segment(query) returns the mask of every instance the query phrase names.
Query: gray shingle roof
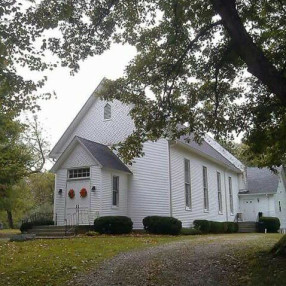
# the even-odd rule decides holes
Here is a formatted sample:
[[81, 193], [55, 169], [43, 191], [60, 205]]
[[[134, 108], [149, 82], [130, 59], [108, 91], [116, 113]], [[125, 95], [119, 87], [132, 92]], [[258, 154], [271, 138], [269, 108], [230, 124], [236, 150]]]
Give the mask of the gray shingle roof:
[[193, 140], [193, 136], [184, 135], [179, 138], [179, 141], [184, 143], [188, 145], [193, 149], [201, 153], [205, 154], [214, 159], [217, 161], [219, 161], [228, 167], [233, 171], [241, 173], [241, 170], [239, 169], [234, 165], [220, 153], [204, 140], [202, 140], [201, 144], [198, 143]]
[[78, 136], [76, 136], [79, 141], [83, 144], [95, 159], [104, 167], [121, 171], [132, 173], [129, 169], [112, 151], [105, 145], [92, 141], [86, 139]]
[[279, 176], [271, 171], [267, 168], [248, 167], [247, 170], [248, 192], [246, 193], [254, 193], [252, 194], [259, 193], [272, 194], [277, 192], [278, 185], [279, 181]]

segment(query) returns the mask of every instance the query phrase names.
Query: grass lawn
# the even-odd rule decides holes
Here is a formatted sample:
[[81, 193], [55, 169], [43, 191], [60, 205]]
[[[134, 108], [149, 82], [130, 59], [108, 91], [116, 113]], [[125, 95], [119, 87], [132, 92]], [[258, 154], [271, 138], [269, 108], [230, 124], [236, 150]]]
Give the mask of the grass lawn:
[[[192, 240], [192, 243], [202, 243], [202, 236], [179, 236], [175, 237], [169, 236], [139, 236], [102, 236], [47, 240], [38, 240], [23, 242], [10, 242], [0, 241], [0, 285], [34, 286], [41, 285], [63, 285], [75, 275], [81, 272], [90, 270], [97, 266], [103, 260], [111, 257], [119, 253], [131, 250], [137, 248], [147, 247], [179, 240], [186, 239]], [[239, 261], [239, 266], [236, 274], [239, 279], [239, 285], [283, 285], [284, 280], [286, 286], [286, 259], [274, 258], [268, 253], [271, 248], [278, 240], [282, 236], [279, 234], [250, 234], [255, 236], [252, 242], [246, 244], [243, 240], [248, 234], [234, 234], [222, 236], [219, 238], [223, 243], [223, 237], [241, 241], [241, 246], [234, 248], [231, 254], [235, 261]], [[214, 239], [219, 239], [214, 235], [205, 235], [204, 243], [210, 242]], [[225, 260], [226, 265], [231, 262], [227, 256]]]
[[100, 236], [96, 237], [84, 237], [65, 239], [37, 240], [22, 242], [5, 242], [0, 240], [0, 285], [27, 286], [46, 285], [62, 285], [74, 275], [79, 272], [87, 271], [93, 268], [104, 259], [111, 257], [121, 252], [130, 250], [141, 247], [154, 246], [158, 244], [165, 243], [181, 239], [181, 237], [163, 236]]

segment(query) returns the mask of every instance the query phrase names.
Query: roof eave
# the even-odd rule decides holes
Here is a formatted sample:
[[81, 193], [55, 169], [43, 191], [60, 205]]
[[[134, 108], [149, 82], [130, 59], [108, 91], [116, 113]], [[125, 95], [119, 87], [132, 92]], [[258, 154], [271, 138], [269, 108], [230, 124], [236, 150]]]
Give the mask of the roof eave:
[[243, 171], [235, 167], [236, 166], [231, 167], [224, 163], [219, 160], [216, 159], [209, 155], [202, 152], [201, 151], [194, 148], [188, 144], [183, 142], [179, 140], [176, 140], [175, 143], [181, 146], [193, 151], [195, 153], [205, 158], [209, 159], [209, 160], [218, 164], [226, 168], [227, 169], [232, 171], [236, 173], [243, 173]]

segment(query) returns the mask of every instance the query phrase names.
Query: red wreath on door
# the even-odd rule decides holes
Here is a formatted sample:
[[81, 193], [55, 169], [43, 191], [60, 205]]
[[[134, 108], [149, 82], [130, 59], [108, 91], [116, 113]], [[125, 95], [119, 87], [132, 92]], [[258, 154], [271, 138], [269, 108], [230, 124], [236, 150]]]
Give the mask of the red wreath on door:
[[69, 198], [73, 199], [75, 196], [75, 191], [72, 189], [70, 189], [68, 193]]
[[80, 191], [80, 196], [83, 198], [87, 196], [87, 190], [84, 188], [83, 187]]

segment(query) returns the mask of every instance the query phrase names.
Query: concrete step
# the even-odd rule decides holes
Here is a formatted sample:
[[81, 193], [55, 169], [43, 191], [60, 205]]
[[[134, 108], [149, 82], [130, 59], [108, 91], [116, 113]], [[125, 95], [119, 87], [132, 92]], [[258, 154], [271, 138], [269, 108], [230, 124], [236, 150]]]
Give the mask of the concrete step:
[[256, 232], [256, 222], [238, 222], [239, 231], [238, 229], [238, 231], [242, 233], [249, 233]]
[[38, 237], [57, 237], [70, 236], [75, 234], [75, 229], [70, 227], [67, 228], [67, 234], [66, 231], [66, 227], [64, 226], [34, 226], [33, 228], [28, 230], [27, 232], [30, 234], [34, 234]]

